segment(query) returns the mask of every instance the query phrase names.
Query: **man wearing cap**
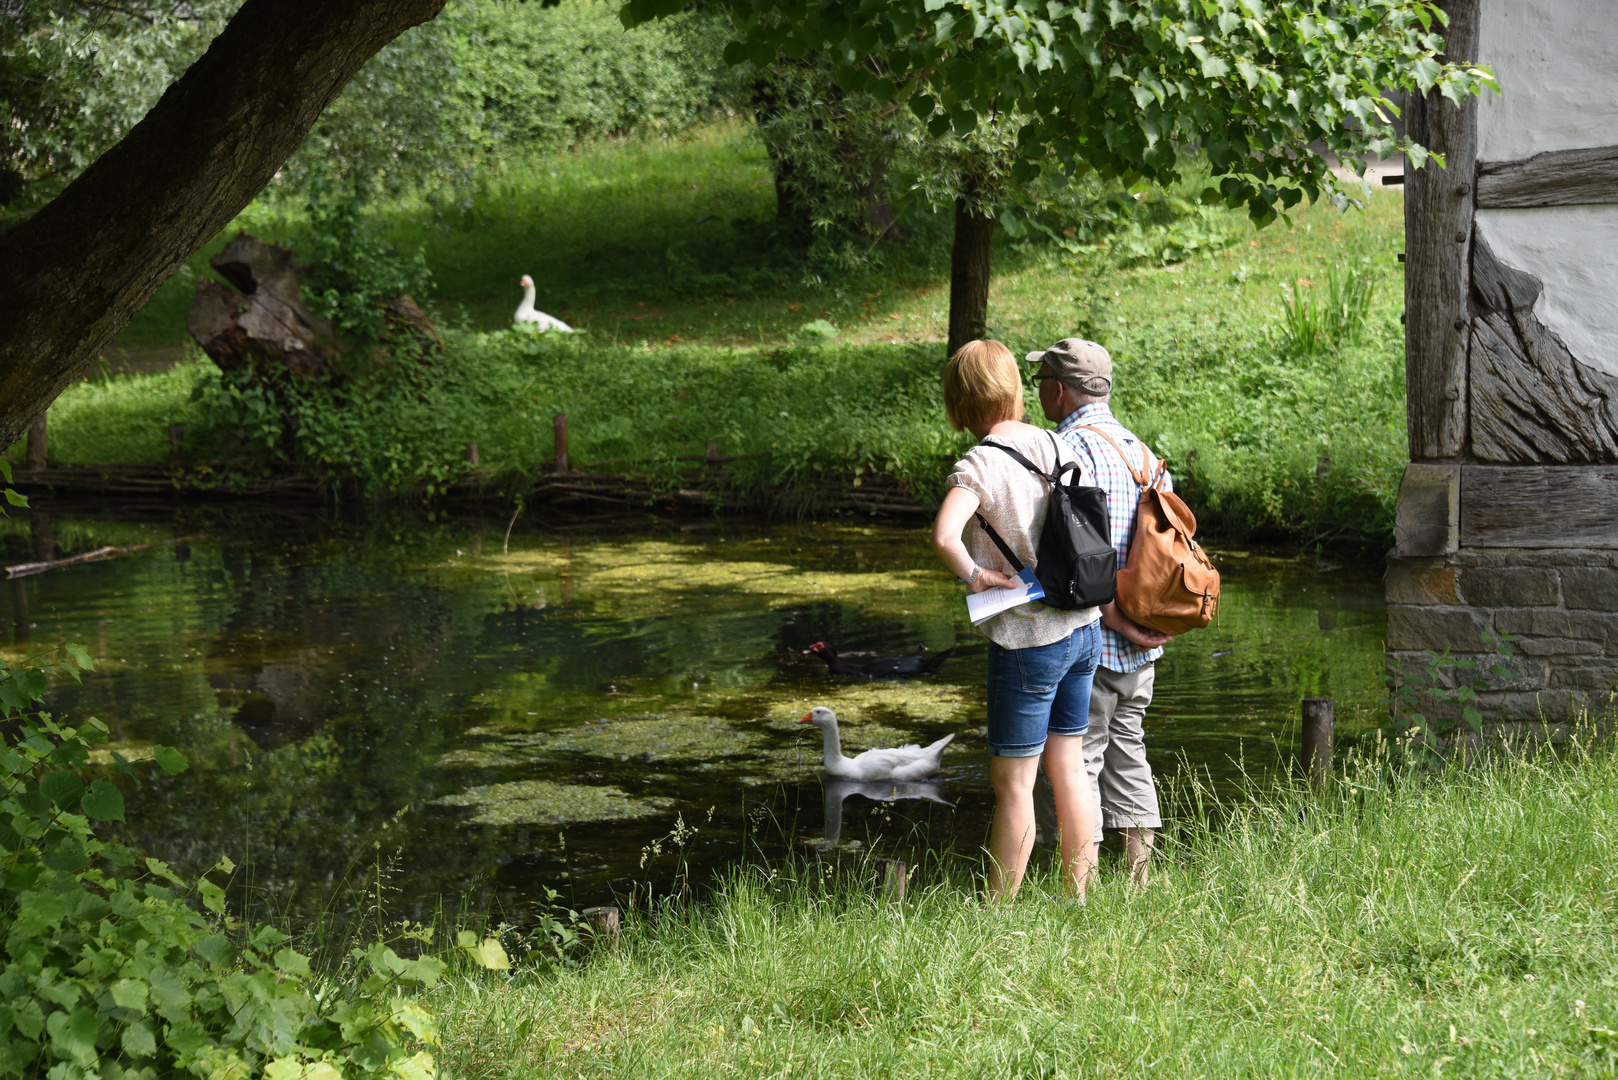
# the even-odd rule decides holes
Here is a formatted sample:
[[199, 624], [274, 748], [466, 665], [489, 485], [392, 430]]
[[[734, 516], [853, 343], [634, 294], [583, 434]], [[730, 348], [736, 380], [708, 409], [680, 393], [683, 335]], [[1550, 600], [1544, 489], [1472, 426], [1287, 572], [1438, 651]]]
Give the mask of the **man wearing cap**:
[[[1161, 824], [1159, 802], [1144, 746], [1143, 715], [1152, 698], [1156, 662], [1169, 636], [1136, 624], [1111, 604], [1103, 608], [1101, 653], [1092, 692], [1084, 756], [1100, 809], [1089, 859], [1094, 866], [1103, 828], [1124, 829], [1127, 861], [1137, 884], [1144, 884], [1156, 830]], [[1110, 355], [1099, 343], [1068, 337], [1045, 350], [1028, 354], [1027, 362], [1039, 364], [1035, 374], [1044, 415], [1058, 424], [1056, 432], [1071, 445], [1095, 483], [1107, 492], [1111, 538], [1123, 569], [1127, 559], [1140, 489], [1122, 455], [1127, 454], [1137, 469], [1146, 470], [1155, 459], [1138, 439], [1115, 419], [1109, 408], [1113, 372]], [[1173, 490], [1165, 470], [1162, 488]]]

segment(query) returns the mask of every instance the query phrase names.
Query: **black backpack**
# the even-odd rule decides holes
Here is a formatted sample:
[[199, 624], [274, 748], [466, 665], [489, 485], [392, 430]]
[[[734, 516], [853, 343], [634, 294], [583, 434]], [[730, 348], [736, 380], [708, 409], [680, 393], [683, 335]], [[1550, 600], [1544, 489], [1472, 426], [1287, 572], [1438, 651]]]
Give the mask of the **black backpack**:
[[[1000, 449], [1053, 487], [1036, 553], [1035, 576], [1044, 591], [1043, 604], [1063, 610], [1087, 609], [1111, 602], [1115, 596], [1118, 556], [1111, 542], [1107, 496], [1102, 488], [1062, 482], [1064, 474], [1078, 470], [1078, 461], [1062, 462], [1060, 450], [1056, 448], [1056, 468], [1048, 475], [1018, 451], [994, 442], [981, 444]], [[980, 513], [976, 519], [1010, 564], [1020, 573], [1025, 567]]]

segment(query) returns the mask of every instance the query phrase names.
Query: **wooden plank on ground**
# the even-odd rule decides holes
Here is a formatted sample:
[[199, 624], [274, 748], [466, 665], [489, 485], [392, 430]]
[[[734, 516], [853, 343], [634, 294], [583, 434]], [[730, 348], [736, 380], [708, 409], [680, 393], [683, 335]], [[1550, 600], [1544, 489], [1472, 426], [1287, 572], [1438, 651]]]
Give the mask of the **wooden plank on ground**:
[[1561, 547], [1618, 548], [1618, 466], [1507, 466], [1465, 465], [1461, 472], [1460, 505], [1460, 545], [1469, 548], [1554, 548]]
[[1477, 208], [1482, 209], [1529, 208], [1618, 203], [1618, 146], [1604, 146], [1542, 153], [1526, 159], [1498, 162], [1480, 162], [1477, 167]]

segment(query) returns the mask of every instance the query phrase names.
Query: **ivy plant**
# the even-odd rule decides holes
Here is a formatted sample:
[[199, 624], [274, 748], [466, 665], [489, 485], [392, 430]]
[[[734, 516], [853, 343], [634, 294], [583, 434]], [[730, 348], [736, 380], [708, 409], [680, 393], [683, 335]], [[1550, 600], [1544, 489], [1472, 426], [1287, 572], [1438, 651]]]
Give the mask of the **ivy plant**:
[[[71, 727], [37, 708], [51, 677], [77, 677], [92, 664], [84, 649], [68, 644], [63, 661], [32, 668], [0, 667], [0, 781], [0, 1077], [49, 1077], [53, 1080], [146, 1080], [189, 1073], [210, 1080], [357, 1080], [374, 1077], [427, 1080], [435, 1075], [436, 1022], [412, 991], [433, 985], [445, 965], [437, 958], [406, 959], [383, 941], [353, 950], [344, 972], [320, 975], [275, 927], [240, 924], [227, 911], [225, 889], [207, 877], [189, 883], [158, 858], [145, 858], [101, 836], [97, 824], [124, 820], [123, 784], [137, 780], [132, 763], [107, 746], [108, 729], [96, 719]], [[156, 766], [171, 774], [187, 768], [183, 753], [160, 745], [153, 750]], [[233, 865], [223, 858], [214, 870], [229, 874]]]
[[[1216, 179], [1202, 194], [1206, 202], [1245, 207], [1260, 226], [1302, 201], [1329, 194], [1340, 207], [1358, 199], [1338, 189], [1316, 143], [1357, 169], [1362, 155], [1404, 153], [1416, 169], [1427, 163], [1428, 149], [1394, 131], [1397, 109], [1387, 92], [1440, 93], [1456, 103], [1494, 83], [1486, 68], [1441, 60], [1446, 14], [1431, 0], [864, 0], [716, 0], [730, 15], [734, 34], [724, 53], [727, 62], [764, 67], [780, 56], [796, 59], [818, 50], [834, 57], [836, 81], [845, 89], [905, 103], [936, 134], [968, 135], [988, 119], [1017, 118], [1015, 178], [1031, 179], [1045, 166], [1167, 185], [1179, 179], [1187, 150], [1199, 149]], [[629, 0], [619, 12], [628, 27], [675, 14], [688, 0]]]

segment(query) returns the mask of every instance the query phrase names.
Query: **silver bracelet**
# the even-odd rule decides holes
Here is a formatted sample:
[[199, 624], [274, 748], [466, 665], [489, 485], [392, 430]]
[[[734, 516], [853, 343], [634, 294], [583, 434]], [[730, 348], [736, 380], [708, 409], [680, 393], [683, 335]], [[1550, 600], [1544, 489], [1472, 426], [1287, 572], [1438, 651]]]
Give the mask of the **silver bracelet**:
[[974, 565], [971, 575], [965, 579], [965, 584], [969, 586], [973, 584], [982, 573], [982, 566]]

